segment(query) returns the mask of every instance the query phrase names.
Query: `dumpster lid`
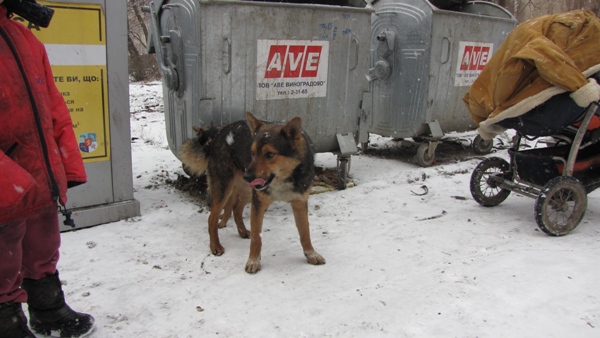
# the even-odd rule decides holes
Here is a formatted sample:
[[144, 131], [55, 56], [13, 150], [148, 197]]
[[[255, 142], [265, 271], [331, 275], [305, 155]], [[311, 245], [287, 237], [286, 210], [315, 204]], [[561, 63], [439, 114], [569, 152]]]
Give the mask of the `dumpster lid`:
[[476, 14], [486, 16], [501, 18], [516, 20], [516, 18], [507, 10], [501, 6], [497, 4], [485, 1], [469, 1], [460, 7], [457, 11], [464, 13]]

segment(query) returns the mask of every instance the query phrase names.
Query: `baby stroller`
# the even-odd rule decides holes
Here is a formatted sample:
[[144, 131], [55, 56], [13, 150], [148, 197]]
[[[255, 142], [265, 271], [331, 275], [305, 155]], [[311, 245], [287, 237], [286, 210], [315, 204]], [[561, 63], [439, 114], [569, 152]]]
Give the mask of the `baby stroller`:
[[[502, 203], [512, 191], [535, 199], [535, 219], [541, 231], [553, 236], [563, 236], [576, 228], [582, 219], [587, 207], [587, 194], [600, 186], [600, 120], [599, 116], [600, 81], [600, 20], [590, 11], [576, 10], [570, 12], [547, 15], [530, 19], [517, 26], [494, 53], [463, 99], [471, 116], [478, 125], [480, 134], [488, 138], [512, 128], [517, 132], [508, 154], [510, 162], [498, 157], [487, 158], [476, 167], [471, 177], [470, 188], [473, 198], [482, 206], [494, 206]], [[525, 140], [536, 141], [538, 145], [545, 141], [545, 146], [526, 150], [521, 143]]]
[[[587, 206], [587, 194], [600, 186], [600, 110], [598, 101], [592, 103], [586, 108], [581, 108], [575, 105], [566, 93], [552, 97], [542, 105], [517, 118], [506, 119], [498, 124], [505, 128], [517, 131], [509, 151], [510, 163], [499, 157], [491, 157], [484, 160], [473, 171], [470, 182], [470, 190], [474, 199], [483, 206], [490, 207], [499, 205], [513, 192], [535, 199], [534, 215], [538, 227], [545, 233], [552, 236], [566, 235], [578, 226], [584, 216]], [[545, 147], [526, 149], [522, 149], [522, 139], [542, 141], [546, 140]], [[600, 72], [593, 77], [600, 78]], [[559, 110], [562, 114], [554, 114]]]

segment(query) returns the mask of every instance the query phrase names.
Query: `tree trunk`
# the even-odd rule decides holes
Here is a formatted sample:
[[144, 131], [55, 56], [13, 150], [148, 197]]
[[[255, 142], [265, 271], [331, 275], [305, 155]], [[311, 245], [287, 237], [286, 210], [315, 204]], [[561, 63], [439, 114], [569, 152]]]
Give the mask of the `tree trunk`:
[[128, 34], [128, 43], [129, 65], [129, 73], [134, 81], [140, 81], [144, 79], [143, 65], [142, 59], [131, 37], [131, 34]]
[[145, 18], [142, 15], [140, 9], [139, 4], [135, 3], [132, 3], [132, 7], [135, 17], [138, 22], [142, 31], [144, 37], [144, 41], [139, 41], [144, 47], [146, 46], [146, 42], [148, 38], [148, 31]]

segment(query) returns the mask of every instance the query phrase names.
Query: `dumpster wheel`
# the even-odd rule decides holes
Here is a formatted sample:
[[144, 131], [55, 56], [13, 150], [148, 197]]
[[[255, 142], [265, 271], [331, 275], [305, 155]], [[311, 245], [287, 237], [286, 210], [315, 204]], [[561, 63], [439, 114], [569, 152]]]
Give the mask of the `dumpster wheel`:
[[417, 152], [415, 156], [415, 159], [418, 165], [422, 167], [428, 167], [432, 165], [435, 160], [435, 150], [439, 142], [427, 142], [419, 145]]
[[489, 154], [491, 151], [493, 147], [493, 139], [491, 140], [487, 140], [483, 139], [480, 135], [477, 135], [474, 139], [472, 143], [472, 146], [475, 153], [480, 155]]

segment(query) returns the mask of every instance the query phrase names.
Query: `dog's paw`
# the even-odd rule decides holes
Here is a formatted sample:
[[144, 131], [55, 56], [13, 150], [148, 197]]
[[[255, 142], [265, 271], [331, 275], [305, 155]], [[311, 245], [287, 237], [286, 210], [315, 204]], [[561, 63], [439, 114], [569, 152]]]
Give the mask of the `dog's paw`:
[[315, 251], [311, 251], [313, 252], [305, 252], [305, 255], [307, 259], [308, 263], [309, 263], [313, 265], [321, 265], [326, 263], [325, 259], [319, 254]]
[[248, 259], [245, 269], [246, 272], [252, 274], [254, 274], [261, 270], [260, 258], [258, 259]]
[[217, 256], [221, 256], [225, 251], [224, 247], [220, 244], [216, 245], [211, 243], [210, 247], [211, 249], [212, 254]]
[[240, 237], [243, 238], [247, 239], [250, 238], [250, 231], [246, 229], [239, 229], [238, 227], [238, 232]]

